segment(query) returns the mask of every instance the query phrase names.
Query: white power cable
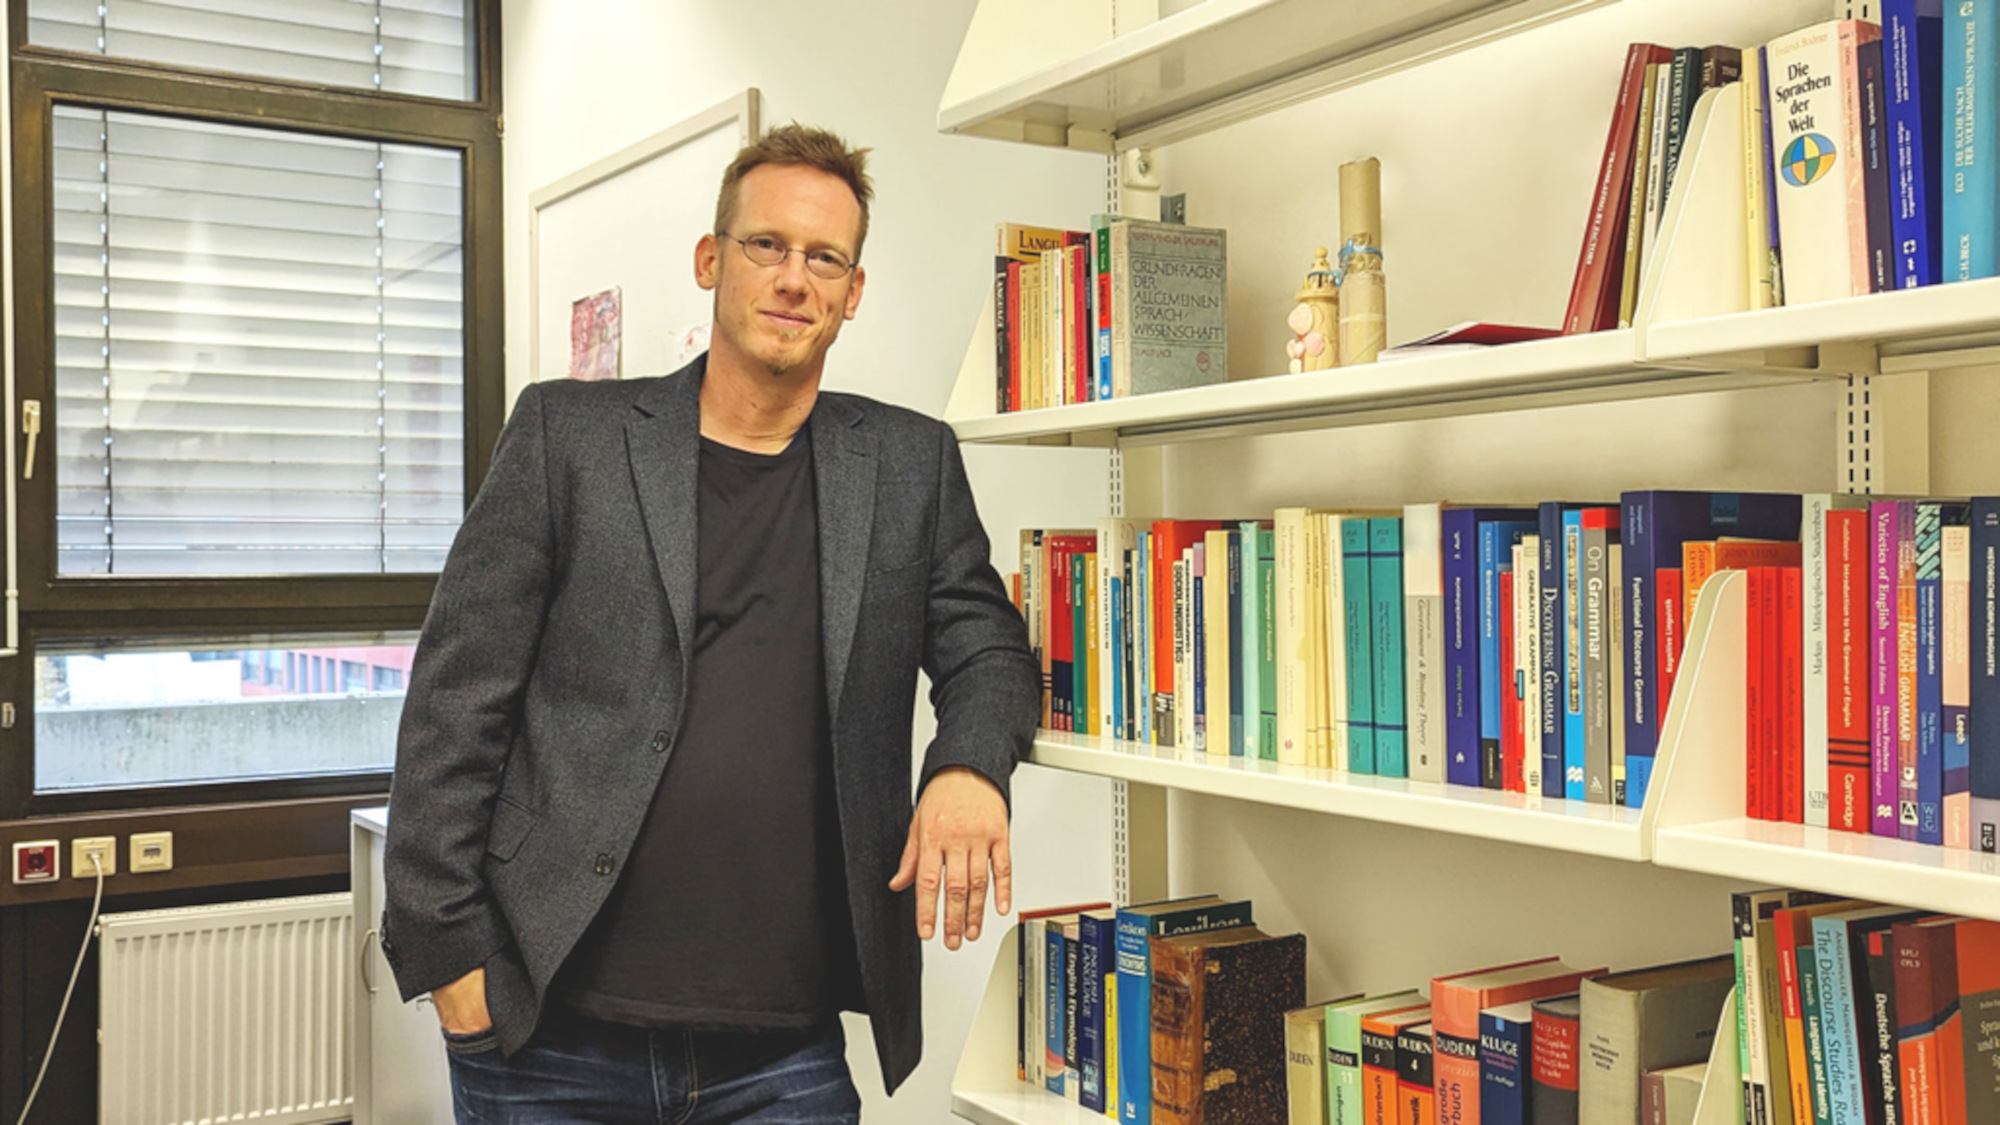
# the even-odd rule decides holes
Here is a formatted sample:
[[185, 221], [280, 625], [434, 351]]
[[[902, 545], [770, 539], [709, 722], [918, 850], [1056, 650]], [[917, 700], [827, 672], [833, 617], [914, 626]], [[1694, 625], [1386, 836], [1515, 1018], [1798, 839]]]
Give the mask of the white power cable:
[[98, 853], [91, 852], [89, 858], [96, 875], [96, 889], [90, 918], [47, 1048], [35, 1081], [28, 1094], [16, 1124], [24, 1125], [45, 1077], [82, 967], [93, 936], [101, 905], [105, 877]]

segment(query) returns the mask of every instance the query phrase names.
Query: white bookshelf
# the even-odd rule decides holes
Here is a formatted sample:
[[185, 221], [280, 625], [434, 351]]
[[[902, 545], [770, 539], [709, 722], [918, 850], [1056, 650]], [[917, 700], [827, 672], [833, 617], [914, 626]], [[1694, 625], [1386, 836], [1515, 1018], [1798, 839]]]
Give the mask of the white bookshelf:
[[1197, 794], [1616, 859], [1643, 862], [1648, 856], [1639, 810], [1399, 778], [1379, 777], [1055, 732], [1040, 734], [1029, 759], [1033, 764]]
[[[1606, 0], [1344, 0], [1209, 0], [1115, 37], [1111, 35], [1113, 0], [1096, 0], [1055, 14], [1046, 3], [1017, 3], [1011, 20], [976, 15], [937, 118], [940, 131], [1059, 146], [1104, 148], [1116, 138], [1126, 144], [1161, 144], [1199, 134], [1341, 86], [1358, 83], [1610, 2]], [[1034, 51], [1043, 44], [1043, 23], [1072, 22], [1078, 7], [1095, 14], [1100, 35], [1088, 36], [1063, 56], [997, 81], [960, 76], [1009, 73], [1004, 57]]]
[[[1012, 414], [994, 412], [992, 308], [979, 312], [946, 416], [966, 444], [1106, 448], [1122, 517], [1245, 517], [1281, 506], [1382, 507], [1422, 501], [1613, 497], [1631, 487], [1966, 494], [2000, 489], [2000, 447], [1973, 419], [2000, 416], [2000, 392], [1964, 369], [2000, 364], [2000, 279], [1757, 312], [1734, 312], [1694, 282], [1715, 274], [1730, 241], [1663, 230], [1662, 268], [1631, 329], [1302, 375], [1265, 375], [1249, 357], [1282, 354], [1282, 319], [1310, 246], [1330, 241], [1330, 178], [1342, 159], [1382, 157], [1392, 344], [1465, 319], [1552, 325], [1562, 306], [1625, 43], [1755, 43], [1845, 10], [1838, 0], [1624, 0], [1618, 4], [1406, 5], [1419, 25], [1395, 44], [1344, 36], [1309, 0], [1209, 0], [1133, 34], [1074, 43], [995, 82], [955, 82], [938, 110], [941, 130], [1104, 151], [1158, 146], [1166, 190], [1188, 193], [1190, 222], [1231, 231], [1231, 382], [1192, 390]], [[1166, 893], [1210, 891], [1254, 899], [1264, 929], [1309, 935], [1309, 995], [1413, 986], [1439, 972], [1547, 953], [1626, 968], [1726, 950], [1730, 890], [1786, 885], [2000, 920], [2000, 857], [1745, 818], [1743, 583], [1727, 573], [1713, 579], [1691, 624], [1644, 811], [1296, 767], [1043, 731], [1028, 760], [1039, 768], [1114, 780], [1134, 796], [1129, 849], [1165, 871]], [[952, 1111], [976, 1123], [1072, 1123], [1098, 1119], [1014, 1078], [1014, 946], [1002, 946], [954, 1081]], [[982, 36], [986, 0], [961, 52], [961, 73], [1000, 40]], [[1260, 33], [1269, 74], [1233, 58]], [[1712, 1116], [1726, 1121], [1737, 1082], [1728, 1074]], [[1530, 127], [1533, 144], [1490, 145]]]

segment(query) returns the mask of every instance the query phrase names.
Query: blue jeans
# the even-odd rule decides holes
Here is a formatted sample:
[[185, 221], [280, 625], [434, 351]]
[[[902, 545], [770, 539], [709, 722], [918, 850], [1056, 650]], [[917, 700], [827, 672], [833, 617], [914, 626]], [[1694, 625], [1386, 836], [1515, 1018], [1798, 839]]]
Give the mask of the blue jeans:
[[701, 1125], [859, 1122], [860, 1100], [845, 1062], [845, 1035], [838, 1021], [818, 1031], [711, 1033], [625, 1027], [552, 1011], [528, 1043], [511, 1058], [503, 1058], [490, 1032], [469, 1036], [446, 1035], [455, 1115], [457, 1125]]

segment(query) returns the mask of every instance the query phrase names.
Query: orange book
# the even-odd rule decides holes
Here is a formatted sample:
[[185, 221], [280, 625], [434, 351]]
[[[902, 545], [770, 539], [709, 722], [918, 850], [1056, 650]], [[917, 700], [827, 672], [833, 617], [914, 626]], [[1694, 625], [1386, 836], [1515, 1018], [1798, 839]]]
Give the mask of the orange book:
[[1538, 999], [1577, 991], [1581, 979], [1602, 974], [1607, 969], [1576, 970], [1552, 956], [1541, 959], [1433, 979], [1431, 991], [1431, 1009], [1435, 1032], [1434, 1081], [1437, 1125], [1478, 1125], [1480, 1104], [1479, 1018], [1482, 1010], [1505, 1004]]
[[1173, 565], [1180, 560], [1183, 551], [1203, 541], [1206, 531], [1226, 527], [1221, 521], [1155, 520], [1151, 527], [1152, 611], [1153, 706], [1155, 742], [1162, 745], [1172, 745], [1174, 724], [1171, 720], [1175, 691], [1173, 609]]
[[1682, 582], [1684, 609], [1684, 627], [1690, 629], [1702, 585], [1718, 570], [1746, 570], [1755, 566], [1802, 566], [1802, 546], [1796, 542], [1730, 538], [1711, 541], [1691, 541], [1683, 544]]
[[1430, 1018], [1430, 1007], [1421, 1006], [1398, 1011], [1365, 1016], [1361, 1023], [1362, 1085], [1362, 1125], [1402, 1125], [1398, 1083], [1397, 1039], [1406, 1029], [1427, 1023]]
[[2000, 1020], [2000, 921], [1961, 919], [1953, 925], [1959, 999], [1957, 1015], [1939, 1027], [1937, 1034], [1941, 1087], [1945, 1094], [1944, 1119], [1949, 1125], [1986, 1125], [2000, 1118], [2000, 1036], [1992, 1029]]

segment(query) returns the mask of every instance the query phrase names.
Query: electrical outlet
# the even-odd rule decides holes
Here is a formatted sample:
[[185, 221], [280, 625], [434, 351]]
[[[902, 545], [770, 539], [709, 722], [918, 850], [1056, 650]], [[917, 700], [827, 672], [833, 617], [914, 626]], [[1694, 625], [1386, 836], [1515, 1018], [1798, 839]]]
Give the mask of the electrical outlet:
[[12, 880], [16, 885], [57, 881], [60, 877], [60, 842], [56, 840], [18, 842], [13, 845], [13, 871]]
[[173, 867], [173, 833], [169, 832], [135, 833], [130, 838], [130, 870], [134, 873], [170, 871]]
[[93, 837], [89, 838], [77, 838], [72, 841], [72, 856], [71, 863], [72, 877], [79, 879], [95, 879], [99, 874], [99, 867], [93, 865], [93, 856], [101, 867], [101, 875], [108, 877], [117, 873], [116, 851], [117, 837]]

